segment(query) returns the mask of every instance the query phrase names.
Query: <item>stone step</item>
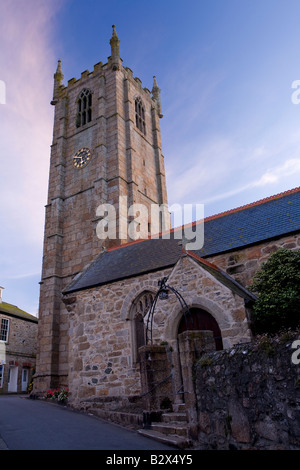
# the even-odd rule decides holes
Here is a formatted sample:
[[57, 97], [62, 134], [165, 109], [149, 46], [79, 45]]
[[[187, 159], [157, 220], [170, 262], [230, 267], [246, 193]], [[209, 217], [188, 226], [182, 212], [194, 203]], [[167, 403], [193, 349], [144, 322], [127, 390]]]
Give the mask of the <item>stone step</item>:
[[185, 403], [176, 403], [178, 404], [173, 404], [173, 408], [174, 412], [178, 412], [182, 413], [185, 412]]
[[156, 440], [171, 446], [183, 449], [192, 447], [192, 441], [188, 437], [188, 427], [184, 403], [178, 403], [173, 405], [173, 412], [163, 413], [161, 417], [162, 421], [160, 422], [152, 422], [149, 428], [139, 429], [137, 432], [142, 435]]
[[157, 441], [180, 449], [184, 449], [192, 446], [192, 444], [190, 440], [181, 436], [178, 436], [174, 434], [170, 435], [168, 435], [164, 434], [152, 429], [141, 429], [137, 431], [137, 432], [142, 435], [149, 438], [153, 439]]
[[171, 413], [166, 413], [162, 414], [162, 421], [165, 422], [186, 422], [186, 413], [184, 412], [169, 412]]
[[152, 423], [150, 427], [151, 430], [156, 431], [163, 434], [170, 435], [175, 435], [180, 436], [187, 437], [187, 425], [185, 425], [181, 423], [173, 423], [175, 422], [169, 423], [165, 423], [159, 422], [157, 423]]

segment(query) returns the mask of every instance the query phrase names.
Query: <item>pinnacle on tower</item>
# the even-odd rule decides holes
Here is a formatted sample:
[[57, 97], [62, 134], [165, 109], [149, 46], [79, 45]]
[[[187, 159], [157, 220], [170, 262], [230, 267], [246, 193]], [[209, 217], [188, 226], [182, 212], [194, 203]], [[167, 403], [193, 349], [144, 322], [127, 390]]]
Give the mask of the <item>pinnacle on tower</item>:
[[118, 37], [115, 29], [115, 25], [112, 25], [113, 31], [112, 36], [110, 40], [111, 50], [111, 60], [113, 69], [115, 70], [119, 68], [120, 56], [120, 41]]
[[160, 118], [164, 117], [163, 116], [161, 113], [161, 106], [160, 93], [161, 91], [157, 83], [156, 76], [154, 76], [153, 79], [153, 83], [152, 94], [153, 98], [156, 102], [157, 107], [157, 111]]
[[58, 96], [59, 88], [62, 84], [62, 79], [63, 81], [64, 76], [62, 72], [61, 64], [61, 60], [59, 58], [56, 71], [54, 75], [54, 84], [53, 99], [51, 102], [52, 106], [56, 104], [58, 100]]
[[64, 76], [62, 72], [61, 63], [61, 59], [59, 59], [58, 62], [56, 73], [54, 74], [54, 78], [60, 85], [62, 81], [64, 77]]

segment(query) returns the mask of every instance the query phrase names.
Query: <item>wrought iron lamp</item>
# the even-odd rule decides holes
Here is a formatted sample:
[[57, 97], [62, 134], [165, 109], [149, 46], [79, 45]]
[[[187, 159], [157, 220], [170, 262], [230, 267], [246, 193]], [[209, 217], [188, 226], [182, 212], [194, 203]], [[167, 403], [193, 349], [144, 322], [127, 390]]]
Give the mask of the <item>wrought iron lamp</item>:
[[167, 277], [165, 277], [158, 281], [159, 288], [152, 302], [148, 315], [146, 327], [146, 345], [150, 340], [150, 344], [152, 344], [153, 335], [152, 337], [153, 321], [154, 313], [156, 305], [158, 298], [161, 300], [169, 300], [169, 291], [173, 292], [176, 296], [182, 308], [185, 320], [187, 326], [187, 314], [189, 314], [192, 322], [194, 322], [188, 306], [182, 295], [173, 287], [167, 284]]

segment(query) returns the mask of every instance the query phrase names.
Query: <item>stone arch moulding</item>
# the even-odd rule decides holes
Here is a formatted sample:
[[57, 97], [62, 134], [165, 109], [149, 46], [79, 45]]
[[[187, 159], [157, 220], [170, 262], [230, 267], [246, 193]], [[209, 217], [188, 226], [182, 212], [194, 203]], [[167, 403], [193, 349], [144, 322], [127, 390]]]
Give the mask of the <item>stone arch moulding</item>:
[[75, 101], [77, 104], [80, 98], [81, 100], [81, 97], [83, 94], [87, 95], [89, 94], [93, 96], [94, 95], [93, 90], [89, 88], [84, 87], [80, 89], [80, 90], [77, 94], [75, 100]]
[[131, 304], [129, 316], [130, 330], [132, 359], [131, 364], [133, 366], [138, 366], [141, 359], [139, 349], [141, 346], [145, 346], [146, 342], [145, 318], [148, 312], [151, 307], [151, 303], [155, 297], [155, 293], [147, 288], [135, 297], [135, 298]]
[[131, 313], [131, 307], [136, 298], [144, 292], [147, 291], [152, 293], [155, 295], [158, 289], [157, 284], [157, 280], [154, 280], [154, 281], [146, 285], [142, 285], [136, 286], [128, 293], [123, 302], [123, 304], [121, 308], [121, 319], [126, 321], [131, 319], [130, 315]]
[[135, 93], [134, 93], [133, 97], [134, 103], [136, 100], [140, 100], [143, 104], [145, 104], [144, 101], [143, 97], [142, 97], [141, 93], [137, 92]]
[[[216, 303], [208, 299], [201, 297], [197, 297], [193, 298], [189, 297], [185, 297], [185, 300], [189, 308], [199, 308], [205, 310], [212, 315], [217, 322], [220, 328], [221, 332], [225, 329], [229, 328], [230, 324], [232, 320], [230, 312], [226, 312]], [[178, 301], [174, 306], [170, 314], [166, 320], [165, 329], [165, 340], [171, 343], [177, 341], [177, 337], [178, 327], [183, 314], [181, 306]]]

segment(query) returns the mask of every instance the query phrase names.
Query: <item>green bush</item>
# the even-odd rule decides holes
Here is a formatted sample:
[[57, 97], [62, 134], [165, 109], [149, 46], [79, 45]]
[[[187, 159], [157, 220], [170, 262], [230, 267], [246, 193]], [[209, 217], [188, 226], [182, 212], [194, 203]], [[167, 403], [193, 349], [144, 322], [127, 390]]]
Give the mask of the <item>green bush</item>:
[[281, 248], [271, 255], [267, 261], [262, 266], [260, 271], [255, 275], [251, 289], [254, 292], [258, 295], [258, 300], [255, 302], [253, 310], [253, 324], [255, 333], [275, 333], [282, 329], [289, 328], [297, 328], [300, 324], [300, 250], [293, 251]]

